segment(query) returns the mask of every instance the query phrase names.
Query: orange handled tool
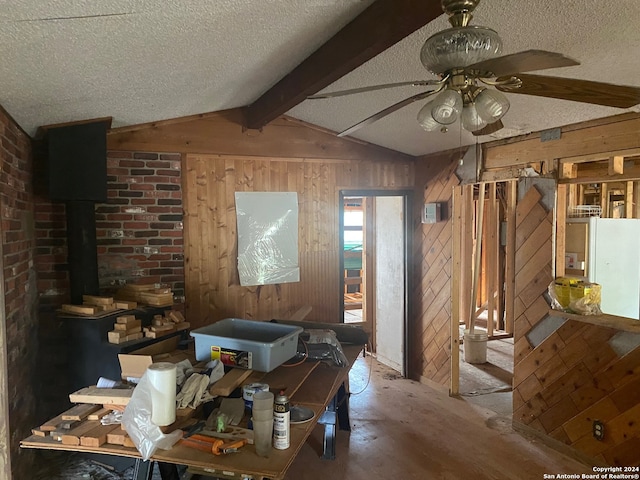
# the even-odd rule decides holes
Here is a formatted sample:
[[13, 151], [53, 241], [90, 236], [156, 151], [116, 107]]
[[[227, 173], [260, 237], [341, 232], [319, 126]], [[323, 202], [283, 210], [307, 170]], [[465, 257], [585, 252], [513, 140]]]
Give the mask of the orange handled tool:
[[224, 443], [225, 442], [219, 439], [214, 442], [212, 448], [213, 455], [218, 455], [238, 452], [239, 449], [247, 443], [246, 439], [235, 440], [230, 442]]
[[195, 434], [183, 439], [179, 442], [183, 445], [218, 455], [237, 452], [239, 449], [247, 443], [247, 439], [234, 440], [226, 443], [223, 440], [205, 436], [203, 435]]

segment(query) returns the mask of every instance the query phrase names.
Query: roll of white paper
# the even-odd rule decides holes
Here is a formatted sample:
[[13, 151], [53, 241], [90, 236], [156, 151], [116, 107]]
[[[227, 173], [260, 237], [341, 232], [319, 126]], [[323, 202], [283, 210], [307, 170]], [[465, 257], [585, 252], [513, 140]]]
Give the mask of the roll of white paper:
[[176, 365], [168, 362], [158, 362], [153, 364], [148, 367], [147, 372], [151, 388], [151, 399], [152, 409], [151, 422], [158, 426], [165, 426], [175, 422], [176, 414]]

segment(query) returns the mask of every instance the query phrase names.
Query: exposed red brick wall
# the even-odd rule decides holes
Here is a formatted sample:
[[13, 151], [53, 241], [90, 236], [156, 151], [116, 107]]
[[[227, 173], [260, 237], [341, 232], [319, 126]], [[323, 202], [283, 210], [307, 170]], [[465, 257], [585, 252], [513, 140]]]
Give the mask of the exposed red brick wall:
[[133, 283], [141, 281], [165, 284], [171, 287], [178, 301], [184, 301], [183, 211], [181, 181], [181, 155], [173, 153], [125, 152], [109, 152], [107, 168], [108, 182], [108, 203], [96, 206], [96, 218], [100, 285], [103, 290], [113, 290], [125, 283]]
[[31, 140], [0, 106], [0, 204], [2, 228], [2, 266], [3, 270], [7, 352], [7, 372], [1, 373], [7, 375], [9, 413], [10, 451], [13, 478], [28, 478], [31, 454], [19, 451], [19, 441], [29, 435], [35, 417], [37, 397], [32, 380], [35, 376], [38, 320], [36, 310], [37, 301], [36, 274], [33, 261], [35, 248]]
[[[127, 283], [152, 282], [169, 286], [173, 291], [178, 302], [184, 301], [184, 283], [183, 216], [181, 178], [181, 155], [173, 153], [129, 152], [109, 152], [107, 162], [107, 203], [96, 204], [96, 218], [100, 291], [105, 294], [113, 293], [120, 286]], [[52, 202], [41, 197], [37, 205], [38, 274], [38, 290], [41, 301], [41, 309], [49, 309], [67, 301], [69, 297], [69, 284], [66, 242], [66, 221], [64, 204]]]

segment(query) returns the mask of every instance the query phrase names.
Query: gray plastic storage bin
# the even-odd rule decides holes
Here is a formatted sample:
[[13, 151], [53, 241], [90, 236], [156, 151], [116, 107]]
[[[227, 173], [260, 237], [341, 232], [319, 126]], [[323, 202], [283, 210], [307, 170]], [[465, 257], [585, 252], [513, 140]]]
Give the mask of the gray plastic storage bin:
[[243, 368], [251, 369], [262, 372], [269, 372], [294, 356], [297, 350], [298, 336], [304, 329], [300, 327], [275, 323], [248, 320], [233, 318], [227, 318], [207, 326], [193, 330], [189, 334], [195, 338], [196, 360], [201, 361], [208, 361], [214, 359], [218, 359], [226, 365]]

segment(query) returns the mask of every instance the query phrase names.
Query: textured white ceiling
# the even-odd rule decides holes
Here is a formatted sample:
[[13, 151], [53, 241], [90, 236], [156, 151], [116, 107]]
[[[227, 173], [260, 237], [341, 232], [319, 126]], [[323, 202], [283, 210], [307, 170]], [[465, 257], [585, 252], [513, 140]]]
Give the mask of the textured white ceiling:
[[[0, 103], [31, 135], [39, 125], [108, 116], [114, 117], [114, 126], [134, 124], [248, 105], [364, 9], [373, 0], [191, 0], [180, 2], [157, 0], [26, 0], [16, 1], [0, 0]], [[471, 23], [495, 28], [503, 39], [505, 54], [533, 48], [560, 52], [578, 59], [582, 65], [537, 73], [640, 86], [640, 0], [482, 0]], [[327, 91], [432, 77], [419, 63], [419, 51], [426, 37], [449, 26], [444, 15], [328, 87]], [[355, 133], [356, 137], [410, 154], [423, 154], [473, 143], [475, 138], [453, 126], [448, 133], [425, 132], [418, 127], [414, 118], [423, 102], [417, 102]], [[503, 121], [507, 127], [495, 135], [509, 136], [621, 113], [619, 109], [510, 94], [511, 109]], [[307, 100], [287, 113], [292, 116], [337, 132], [418, 91], [409, 87], [325, 100]]]

